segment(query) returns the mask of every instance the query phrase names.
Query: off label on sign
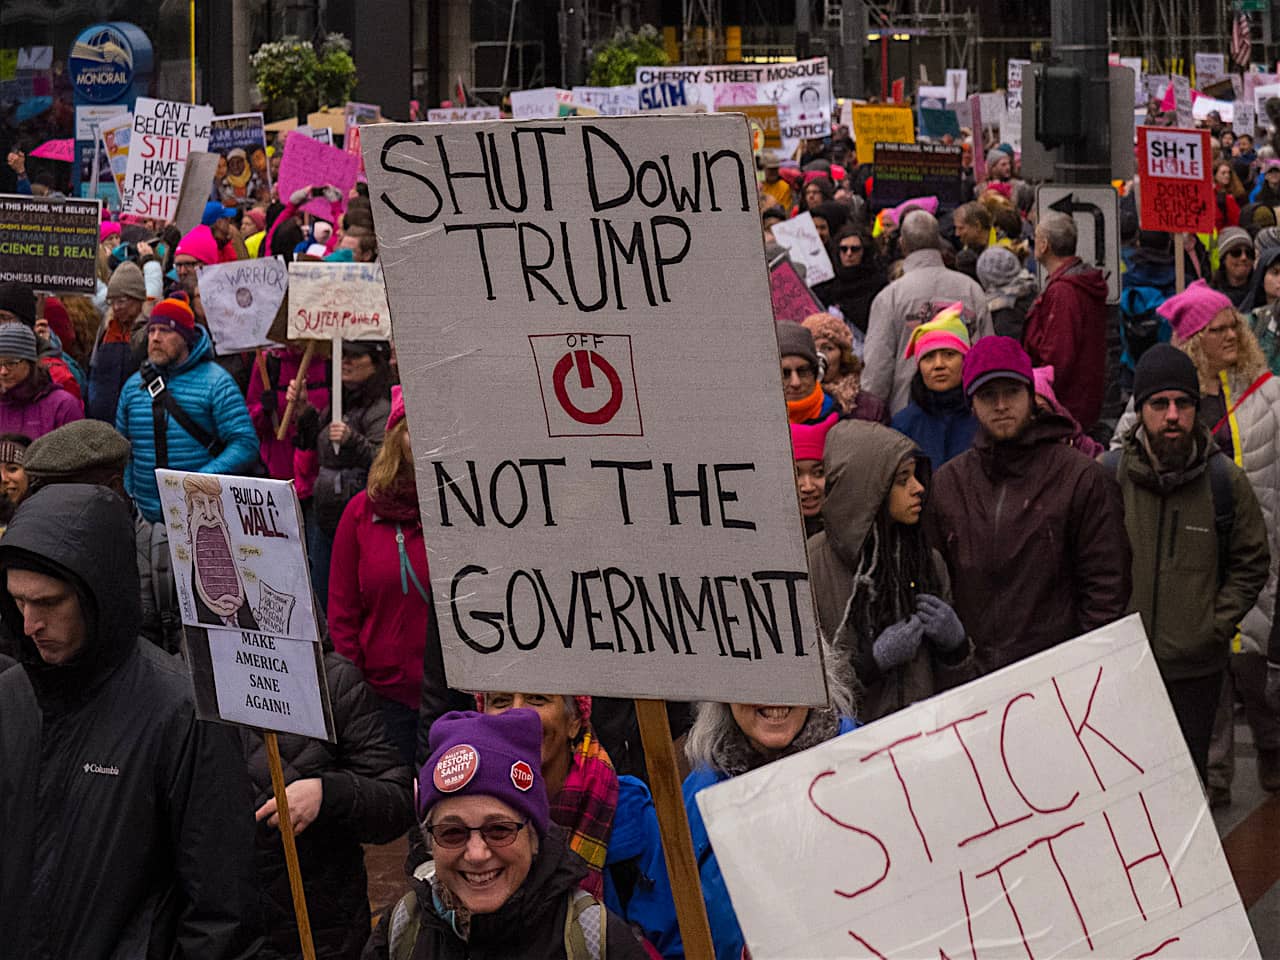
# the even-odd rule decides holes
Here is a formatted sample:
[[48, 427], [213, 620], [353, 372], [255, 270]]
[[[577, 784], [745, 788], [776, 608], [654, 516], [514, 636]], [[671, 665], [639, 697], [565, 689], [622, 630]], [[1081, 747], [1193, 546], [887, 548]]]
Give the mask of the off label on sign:
[[637, 396], [630, 336], [583, 333], [529, 335], [537, 372], [549, 437], [598, 436], [643, 436], [643, 424]]

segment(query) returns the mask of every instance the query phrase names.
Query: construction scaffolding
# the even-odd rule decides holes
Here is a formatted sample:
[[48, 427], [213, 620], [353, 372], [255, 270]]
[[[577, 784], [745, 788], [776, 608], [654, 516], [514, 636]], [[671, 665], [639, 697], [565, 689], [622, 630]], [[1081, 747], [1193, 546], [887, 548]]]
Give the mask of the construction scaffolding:
[[[1111, 15], [1112, 50], [1124, 56], [1140, 56], [1145, 60], [1147, 73], [1189, 73], [1196, 52], [1225, 52], [1229, 49], [1231, 25], [1228, 0], [1216, 0], [1206, 3], [1201, 0], [1112, 0]], [[1251, 21], [1255, 36], [1255, 51], [1260, 51], [1263, 37], [1259, 36], [1260, 18], [1255, 13]], [[1264, 39], [1269, 42], [1269, 31]]]

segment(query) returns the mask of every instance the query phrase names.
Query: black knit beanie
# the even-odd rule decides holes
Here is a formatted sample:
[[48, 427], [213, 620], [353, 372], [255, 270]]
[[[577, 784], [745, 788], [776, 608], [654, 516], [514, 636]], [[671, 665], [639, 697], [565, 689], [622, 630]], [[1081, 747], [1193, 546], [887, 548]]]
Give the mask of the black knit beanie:
[[1168, 344], [1156, 344], [1144, 352], [1137, 365], [1134, 378], [1134, 395], [1135, 408], [1140, 408], [1145, 401], [1154, 394], [1168, 390], [1178, 390], [1200, 402], [1199, 378], [1194, 363], [1187, 354]]

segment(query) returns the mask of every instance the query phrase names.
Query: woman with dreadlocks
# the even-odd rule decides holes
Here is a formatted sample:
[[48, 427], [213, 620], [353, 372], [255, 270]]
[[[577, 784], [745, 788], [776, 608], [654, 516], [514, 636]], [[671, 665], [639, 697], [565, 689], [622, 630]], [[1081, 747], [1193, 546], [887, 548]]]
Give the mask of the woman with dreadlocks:
[[823, 633], [838, 655], [851, 664], [861, 689], [860, 721], [877, 719], [972, 677], [972, 645], [951, 605], [949, 579], [942, 557], [928, 545], [919, 523], [929, 474], [929, 462], [909, 438], [879, 425], [850, 420], [839, 422], [828, 432], [824, 458], [828, 492], [822, 511], [824, 530], [809, 541], [812, 588]]

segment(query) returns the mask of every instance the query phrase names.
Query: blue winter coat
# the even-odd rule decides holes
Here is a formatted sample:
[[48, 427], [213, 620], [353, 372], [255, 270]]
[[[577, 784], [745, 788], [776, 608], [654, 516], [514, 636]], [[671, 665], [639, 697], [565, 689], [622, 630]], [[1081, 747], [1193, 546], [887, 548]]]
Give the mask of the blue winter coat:
[[937, 470], [948, 461], [971, 448], [978, 424], [959, 387], [943, 393], [936, 393], [926, 389], [918, 372], [911, 383], [911, 402], [893, 418], [892, 427], [913, 441], [928, 458], [932, 469]]
[[[226, 447], [214, 458], [170, 416], [167, 426], [168, 466], [173, 469], [205, 473], [233, 474], [250, 466], [258, 454], [258, 441], [247, 407], [232, 376], [213, 361], [212, 343], [205, 329], [199, 328], [199, 338], [186, 360], [171, 370], [164, 370], [165, 384], [176, 402], [195, 423], [224, 442]], [[131, 441], [132, 455], [125, 477], [126, 489], [147, 521], [156, 522], [163, 518], [155, 476], [156, 460], [152, 400], [145, 388], [139, 371], [130, 376], [122, 388], [116, 414], [116, 429]]]
[[[604, 903], [608, 909], [641, 931], [664, 958], [682, 958], [683, 950], [654, 804], [648, 786], [636, 777], [619, 776], [619, 796], [608, 845], [604, 872]], [[618, 887], [620, 881], [630, 889], [626, 904], [622, 903]]]
[[[715, 950], [716, 960], [741, 960], [745, 940], [733, 909], [729, 895], [696, 800], [696, 795], [704, 789], [728, 779], [727, 775], [707, 767], [698, 767], [687, 776], [683, 784], [683, 795], [711, 933]], [[837, 735], [848, 733], [858, 726], [856, 721], [846, 718], [841, 718]]]

